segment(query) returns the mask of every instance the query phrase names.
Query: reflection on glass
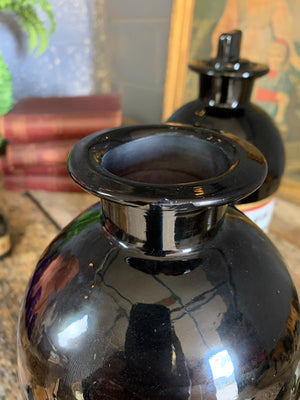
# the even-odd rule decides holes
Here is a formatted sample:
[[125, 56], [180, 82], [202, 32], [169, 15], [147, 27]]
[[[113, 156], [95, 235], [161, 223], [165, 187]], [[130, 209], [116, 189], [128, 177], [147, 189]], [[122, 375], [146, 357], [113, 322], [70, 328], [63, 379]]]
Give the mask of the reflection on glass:
[[88, 330], [88, 315], [84, 315], [81, 319], [76, 320], [69, 324], [68, 324], [66, 328], [65, 328], [57, 334], [58, 342], [60, 346], [65, 348], [70, 346], [74, 344], [73, 341], [78, 338], [84, 333]]
[[209, 362], [212, 373], [215, 386], [216, 390], [216, 395], [217, 399], [228, 400], [232, 400], [238, 397], [238, 389], [234, 374], [234, 366], [230, 356], [227, 350], [222, 350], [215, 354], [209, 358]]
[[192, 252], [193, 249], [191, 248], [185, 248], [187, 249], [182, 249], [182, 253], [188, 253]]

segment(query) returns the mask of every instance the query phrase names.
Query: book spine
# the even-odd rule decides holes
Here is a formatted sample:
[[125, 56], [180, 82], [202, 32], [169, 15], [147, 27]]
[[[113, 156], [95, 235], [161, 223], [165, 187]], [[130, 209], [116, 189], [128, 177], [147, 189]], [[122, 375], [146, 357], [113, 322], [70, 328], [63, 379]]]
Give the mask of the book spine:
[[0, 118], [0, 131], [3, 139], [11, 143], [23, 143], [56, 139], [60, 140], [74, 138], [79, 139], [92, 133], [103, 130], [120, 126], [122, 119], [122, 112], [120, 110], [112, 112], [105, 112], [97, 114], [75, 114], [49, 115], [45, 114], [27, 115], [6, 115]]
[[4, 157], [4, 163], [2, 163], [2, 168], [4, 164], [11, 170], [22, 167], [37, 166], [49, 166], [65, 164], [67, 163], [67, 159], [70, 151], [77, 141], [78, 140], [69, 140], [65, 141], [52, 141], [40, 143], [16, 144], [9, 144], [6, 149], [6, 153]]
[[67, 165], [66, 163], [62, 164], [54, 165], [44, 165], [22, 166], [16, 167], [9, 165], [5, 157], [0, 157], [0, 172], [5, 175], [50, 175], [69, 176]]
[[29, 175], [25, 176], [17, 175], [3, 175], [3, 184], [5, 189], [18, 192], [22, 192], [30, 190], [36, 190], [54, 192], [83, 192], [83, 189], [74, 182], [70, 176], [59, 176], [37, 175]]

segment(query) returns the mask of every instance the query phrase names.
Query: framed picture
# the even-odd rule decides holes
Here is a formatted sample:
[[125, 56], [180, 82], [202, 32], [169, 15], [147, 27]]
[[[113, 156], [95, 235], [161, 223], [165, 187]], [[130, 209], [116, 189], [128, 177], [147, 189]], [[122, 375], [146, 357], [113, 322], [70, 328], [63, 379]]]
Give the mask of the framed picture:
[[163, 113], [163, 120], [167, 119], [171, 114], [183, 104], [195, 99], [198, 95], [199, 86], [197, 74], [188, 70], [188, 64], [192, 61], [211, 58], [216, 56], [219, 35], [234, 29], [242, 30], [241, 56], [251, 61], [267, 64], [271, 70], [267, 76], [257, 79], [254, 87], [251, 101], [263, 108], [277, 124], [285, 144], [286, 156], [286, 165], [284, 179], [280, 189], [284, 196], [289, 197], [292, 191], [300, 203], [300, 51], [300, 27], [299, 23], [300, 9], [300, 2], [293, 0], [227, 0], [174, 0], [171, 21], [168, 60], [166, 78]]

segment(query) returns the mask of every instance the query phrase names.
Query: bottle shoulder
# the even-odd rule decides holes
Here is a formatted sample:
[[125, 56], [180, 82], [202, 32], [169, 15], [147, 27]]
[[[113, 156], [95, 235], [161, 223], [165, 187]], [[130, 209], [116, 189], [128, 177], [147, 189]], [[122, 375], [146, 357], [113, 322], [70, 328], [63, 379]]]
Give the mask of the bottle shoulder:
[[235, 109], [205, 106], [204, 102], [200, 99], [196, 99], [184, 105], [173, 113], [167, 121], [168, 122], [183, 123], [195, 126], [203, 126], [221, 130], [227, 130], [236, 135], [252, 141], [256, 137], [254, 130], [257, 129], [263, 128], [264, 132], [259, 134], [270, 137], [273, 136], [281, 138], [279, 131], [272, 119], [262, 108], [251, 102], [239, 107]]
[[[38, 279], [44, 274], [51, 272], [51, 276], [59, 279], [63, 268], [71, 274], [69, 278], [72, 279], [81, 274], [88, 280], [103, 269], [105, 265], [113, 260], [114, 268], [118, 268], [118, 264], [125, 262], [126, 265], [147, 274], [154, 274], [159, 273], [176, 276], [194, 270], [198, 265], [202, 268], [204, 264], [211, 269], [210, 258], [206, 259], [205, 253], [217, 252], [225, 256], [224, 260], [228, 259], [230, 265], [246, 264], [252, 269], [265, 269], [270, 263], [272, 268], [279, 268], [285, 270], [284, 263], [276, 248], [265, 234], [248, 218], [240, 211], [233, 206], [229, 206], [220, 224], [213, 234], [208, 233], [207, 238], [199, 238], [199, 245], [193, 249], [184, 250], [175, 255], [161, 257], [153, 256], [139, 247], [135, 247], [106, 233], [105, 221], [101, 219], [102, 206], [98, 203], [81, 214], [66, 227], [49, 246], [43, 254], [36, 267], [35, 274]], [[127, 259], [143, 260], [139, 263], [129, 263]], [[249, 250], [252, 246], [258, 250], [254, 253], [249, 255]], [[34, 278], [30, 285], [36, 285], [36, 278]], [[83, 286], [83, 280], [81, 279], [77, 283]], [[58, 285], [63, 289], [61, 280]], [[152, 272], [150, 265], [155, 265]], [[257, 261], [261, 265], [257, 268]], [[143, 264], [149, 266], [144, 269]], [[69, 285], [69, 279], [65, 285]]]

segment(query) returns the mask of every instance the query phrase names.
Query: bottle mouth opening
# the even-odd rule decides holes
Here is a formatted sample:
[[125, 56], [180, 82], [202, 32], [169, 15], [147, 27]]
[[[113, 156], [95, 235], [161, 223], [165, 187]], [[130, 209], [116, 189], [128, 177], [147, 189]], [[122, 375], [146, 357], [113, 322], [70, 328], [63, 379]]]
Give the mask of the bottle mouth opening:
[[258, 188], [265, 179], [267, 169], [265, 160], [261, 153], [256, 148], [245, 141], [229, 134], [221, 134], [213, 130], [202, 128], [194, 128], [189, 126], [164, 124], [166, 125], [144, 125], [128, 126], [95, 133], [86, 137], [78, 142], [71, 151], [68, 161], [68, 169], [73, 179], [82, 187], [89, 192], [101, 198], [132, 205], [158, 204], [165, 207], [186, 207], [188, 203], [198, 207], [218, 206], [235, 202], [248, 195]]
[[227, 171], [231, 165], [230, 161], [225, 152], [221, 149], [209, 142], [193, 136], [187, 136], [159, 134], [158, 135], [137, 139], [118, 146], [108, 151], [102, 158], [102, 166], [108, 171], [118, 177], [137, 182], [162, 185], [191, 183], [209, 179], [219, 176]]

